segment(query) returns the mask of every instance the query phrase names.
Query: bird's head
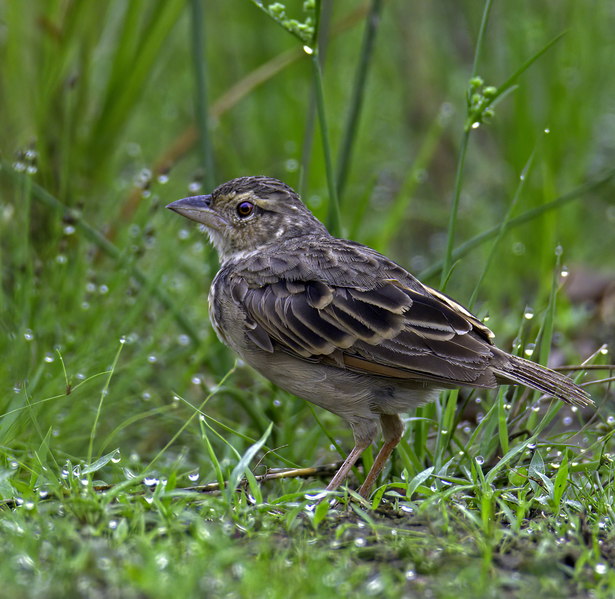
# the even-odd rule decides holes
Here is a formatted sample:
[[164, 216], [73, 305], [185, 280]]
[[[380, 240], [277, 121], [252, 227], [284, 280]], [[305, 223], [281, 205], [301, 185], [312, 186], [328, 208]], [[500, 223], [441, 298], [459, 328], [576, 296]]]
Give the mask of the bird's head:
[[279, 180], [263, 176], [237, 178], [222, 185], [208, 195], [188, 197], [169, 204], [168, 208], [187, 218], [202, 224], [211, 242], [218, 252], [221, 262], [234, 258], [247, 251], [253, 251], [270, 244], [312, 233], [326, 233], [325, 227], [312, 215], [294, 190]]

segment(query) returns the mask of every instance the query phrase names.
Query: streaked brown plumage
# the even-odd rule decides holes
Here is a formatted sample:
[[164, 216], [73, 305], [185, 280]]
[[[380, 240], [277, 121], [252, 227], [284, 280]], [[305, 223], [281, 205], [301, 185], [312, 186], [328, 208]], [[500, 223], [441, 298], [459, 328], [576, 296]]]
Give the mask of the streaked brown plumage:
[[242, 177], [218, 187], [211, 195], [191, 197], [171, 203], [168, 208], [202, 225], [219, 254], [221, 266], [209, 292], [210, 319], [221, 341], [236, 351], [251, 366], [279, 386], [348, 420], [353, 430], [356, 445], [327, 488], [337, 489], [363, 451], [375, 440], [380, 422], [384, 443], [359, 493], [366, 498], [375, 480], [404, 431], [400, 413], [434, 400], [441, 389], [461, 386], [491, 388], [503, 383], [522, 384], [580, 407], [593, 403], [586, 392], [558, 373], [498, 349], [492, 342], [493, 333], [457, 302], [424, 285], [397, 264], [367, 246], [332, 237], [289, 186], [269, 177]]

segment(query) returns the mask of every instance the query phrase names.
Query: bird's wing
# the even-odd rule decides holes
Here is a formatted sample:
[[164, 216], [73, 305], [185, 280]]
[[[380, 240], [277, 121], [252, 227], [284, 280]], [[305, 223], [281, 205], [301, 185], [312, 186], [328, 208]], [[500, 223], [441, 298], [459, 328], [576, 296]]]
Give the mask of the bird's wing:
[[[342, 277], [339, 285], [315, 279], [298, 280], [295, 272], [293, 279], [285, 277], [282, 267], [273, 272], [268, 268], [261, 272], [257, 283], [244, 269], [239, 269], [230, 277], [231, 293], [234, 301], [241, 305], [246, 315], [246, 333], [251, 340], [266, 351], [282, 350], [307, 360], [323, 362], [351, 370], [376, 375], [454, 385], [495, 386], [495, 377], [487, 368], [491, 356], [490, 331], [461, 306], [449, 298], [412, 280], [412, 288], [396, 278], [382, 278], [370, 287], [359, 288], [342, 284], [347, 277]], [[396, 265], [408, 278], [408, 273]]]

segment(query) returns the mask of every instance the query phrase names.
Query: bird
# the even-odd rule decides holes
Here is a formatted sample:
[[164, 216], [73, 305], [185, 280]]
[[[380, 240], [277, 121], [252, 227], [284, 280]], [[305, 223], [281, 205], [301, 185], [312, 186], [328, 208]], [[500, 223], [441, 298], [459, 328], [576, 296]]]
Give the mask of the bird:
[[221, 342], [236, 352], [244, 361], [277, 386], [346, 420], [352, 429], [355, 445], [325, 490], [338, 490], [365, 449], [376, 441], [380, 430], [384, 441], [358, 493], [362, 498], [369, 498], [372, 487], [403, 434], [404, 424], [400, 414], [435, 400], [443, 389], [465, 387], [490, 389], [502, 384], [520, 384], [576, 406], [594, 405], [588, 393], [564, 375], [495, 347], [492, 331], [458, 302], [421, 282], [401, 266], [366, 245], [332, 236], [289, 185], [268, 176], [245, 176], [220, 185], [211, 194], [188, 197], [170, 203], [167, 208], [199, 224], [219, 255], [220, 269], [211, 284], [208, 298], [210, 322]]

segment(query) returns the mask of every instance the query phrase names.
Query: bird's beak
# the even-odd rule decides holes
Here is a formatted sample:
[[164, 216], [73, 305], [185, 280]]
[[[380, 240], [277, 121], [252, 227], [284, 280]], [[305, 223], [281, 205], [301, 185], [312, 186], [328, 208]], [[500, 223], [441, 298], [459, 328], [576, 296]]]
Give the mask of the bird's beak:
[[178, 200], [169, 204], [165, 207], [189, 219], [202, 224], [213, 229], [218, 230], [228, 226], [228, 222], [215, 211], [211, 209], [211, 195], [204, 195], [190, 197]]

